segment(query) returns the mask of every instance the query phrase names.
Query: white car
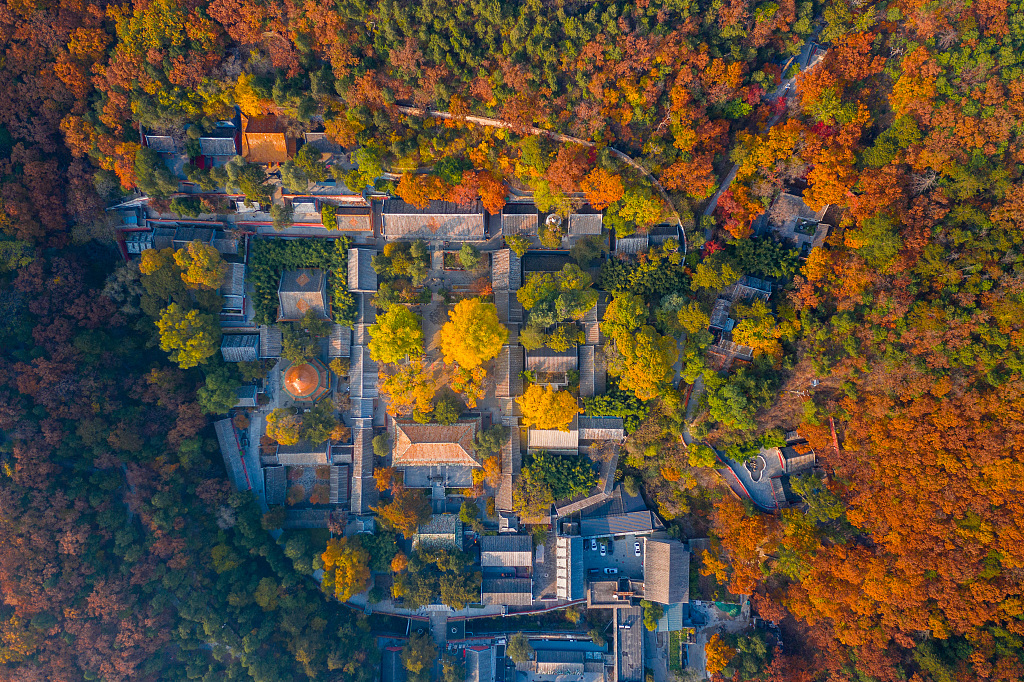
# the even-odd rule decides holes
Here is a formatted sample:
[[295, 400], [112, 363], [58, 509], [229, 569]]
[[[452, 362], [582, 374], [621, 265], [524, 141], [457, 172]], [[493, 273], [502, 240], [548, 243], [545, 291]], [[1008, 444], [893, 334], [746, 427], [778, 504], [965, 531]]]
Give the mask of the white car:
[[614, 575], [618, 573], [618, 569], [614, 567], [608, 567], [604, 568], [604, 573], [610, 575]]
[[635, 556], [641, 556], [641, 545], [639, 542], [635, 542], [634, 547]]
[[590, 542], [590, 549], [595, 552], [598, 548], [598, 544], [596, 539], [591, 539]]
[[602, 542], [599, 546], [600, 554], [602, 557], [606, 556], [607, 551], [606, 549], [606, 545]]

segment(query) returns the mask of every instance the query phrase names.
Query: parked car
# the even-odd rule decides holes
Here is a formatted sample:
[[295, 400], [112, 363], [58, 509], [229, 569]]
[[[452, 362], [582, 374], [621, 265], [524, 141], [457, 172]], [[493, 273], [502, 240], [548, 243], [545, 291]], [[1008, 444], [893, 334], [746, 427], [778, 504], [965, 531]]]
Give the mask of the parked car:
[[590, 541], [590, 549], [594, 551], [598, 550], [598, 545], [597, 540], [592, 538]]
[[635, 556], [640, 556], [641, 554], [641, 545], [639, 542], [635, 542], [634, 547]]
[[609, 555], [614, 553], [614, 543], [612, 540], [608, 540], [606, 544], [607, 548], [607, 551]]
[[610, 575], [614, 575], [618, 573], [618, 569], [614, 567], [608, 567], [604, 568], [604, 573]]
[[599, 547], [600, 553], [602, 557], [606, 556], [607, 551], [606, 549], [606, 545], [602, 542]]

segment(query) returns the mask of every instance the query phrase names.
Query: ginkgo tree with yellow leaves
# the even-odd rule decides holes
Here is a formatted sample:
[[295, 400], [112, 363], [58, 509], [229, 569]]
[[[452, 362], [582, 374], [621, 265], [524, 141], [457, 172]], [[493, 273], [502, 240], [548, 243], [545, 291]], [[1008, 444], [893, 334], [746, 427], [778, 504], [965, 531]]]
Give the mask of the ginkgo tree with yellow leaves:
[[174, 253], [174, 261], [181, 270], [181, 279], [191, 288], [215, 290], [221, 287], [228, 269], [219, 251], [213, 245], [204, 243], [198, 240], [194, 240]]
[[477, 298], [463, 300], [456, 304], [449, 316], [449, 321], [441, 328], [441, 349], [446, 363], [455, 364], [470, 370], [497, 356], [508, 339], [508, 330], [498, 319], [496, 306]]
[[621, 334], [615, 340], [616, 357], [611, 358], [608, 367], [609, 373], [619, 377], [619, 389], [632, 391], [640, 400], [650, 400], [664, 393], [671, 384], [674, 375], [673, 366], [679, 356], [677, 341], [671, 337], [659, 335], [653, 327], [645, 325], [634, 334]]
[[333, 538], [328, 541], [325, 551], [321, 555], [324, 572], [322, 586], [324, 592], [334, 595], [338, 600], [343, 602], [368, 589], [371, 577], [369, 552], [347, 538]]
[[376, 323], [368, 328], [371, 338], [368, 347], [372, 359], [377, 362], [388, 363], [396, 363], [409, 358], [417, 358], [423, 354], [424, 344], [424, 336], [421, 326], [421, 317], [401, 304], [392, 304], [383, 315], [379, 316]]
[[543, 387], [533, 383], [526, 390], [524, 394], [516, 399], [522, 411], [524, 424], [539, 429], [557, 429], [563, 431], [568, 431], [573, 418], [584, 411], [578, 404], [577, 399], [570, 393], [566, 391], [556, 391], [551, 386]]
[[753, 301], [750, 305], [738, 304], [733, 308], [732, 315], [738, 322], [732, 332], [732, 339], [735, 343], [753, 348], [754, 356], [764, 354], [775, 357], [781, 356], [782, 350], [781, 342], [795, 339], [799, 330], [799, 323], [796, 319], [790, 320], [774, 316], [765, 302], [758, 299]]
[[214, 315], [196, 310], [187, 310], [176, 303], [171, 303], [162, 313], [156, 324], [159, 330], [161, 349], [170, 353], [170, 359], [178, 364], [183, 369], [189, 369], [205, 362], [218, 351], [222, 333], [219, 325]]

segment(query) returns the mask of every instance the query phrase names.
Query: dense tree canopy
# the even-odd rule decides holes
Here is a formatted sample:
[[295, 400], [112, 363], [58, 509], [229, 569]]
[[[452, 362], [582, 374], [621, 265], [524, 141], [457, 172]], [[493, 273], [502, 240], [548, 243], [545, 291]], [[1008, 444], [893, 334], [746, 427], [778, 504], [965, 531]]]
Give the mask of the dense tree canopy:
[[395, 304], [389, 307], [383, 315], [379, 316], [376, 323], [369, 328], [371, 339], [368, 345], [371, 357], [377, 362], [388, 363], [396, 363], [407, 358], [416, 358], [423, 354], [424, 336], [422, 330], [420, 317], [404, 306]]
[[476, 298], [463, 300], [456, 304], [450, 313], [449, 320], [441, 329], [441, 347], [446, 363], [456, 364], [466, 369], [472, 369], [495, 357], [508, 337], [508, 330], [498, 320], [496, 306]]

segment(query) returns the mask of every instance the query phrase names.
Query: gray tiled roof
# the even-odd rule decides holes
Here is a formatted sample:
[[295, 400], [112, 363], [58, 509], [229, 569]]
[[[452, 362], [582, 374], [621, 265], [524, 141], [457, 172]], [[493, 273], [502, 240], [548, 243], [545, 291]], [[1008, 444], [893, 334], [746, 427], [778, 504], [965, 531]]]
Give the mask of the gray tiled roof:
[[260, 358], [281, 358], [283, 338], [283, 333], [281, 329], [275, 326], [261, 325], [260, 330]]
[[466, 648], [466, 682], [492, 682], [494, 669], [494, 648], [489, 646], [472, 646]]
[[201, 154], [205, 156], [227, 156], [232, 157], [238, 154], [236, 147], [234, 137], [200, 137], [199, 140]]
[[521, 606], [532, 605], [532, 578], [502, 578], [500, 579], [483, 579], [481, 589], [481, 602], [485, 604], [512, 605]]
[[507, 236], [514, 235], [520, 235], [528, 237], [537, 237], [539, 216], [536, 206], [532, 204], [507, 204], [502, 212], [501, 221], [502, 233]]
[[284, 504], [286, 497], [286, 488], [287, 484], [286, 475], [286, 467], [280, 466], [269, 466], [263, 468], [265, 494], [267, 505], [279, 505]]
[[355, 249], [348, 249], [347, 278], [348, 291], [355, 292], [377, 292], [377, 272], [373, 269], [371, 260], [376, 251], [371, 249]]
[[592, 345], [579, 346], [579, 366], [580, 376], [579, 393], [580, 397], [593, 397], [595, 394], [595, 369], [594, 365], [595, 361], [596, 347]]
[[521, 464], [521, 453], [518, 421], [506, 417], [505, 424], [510, 427], [510, 440], [504, 444], [501, 452], [502, 462], [502, 478], [495, 499], [497, 509], [501, 511], [512, 511], [514, 477], [519, 475]]
[[231, 419], [226, 418], [215, 422], [215, 430], [228, 475], [237, 491], [243, 491], [249, 489], [249, 485], [246, 479], [245, 472], [242, 467], [240, 447]]
[[159, 153], [178, 153], [177, 146], [172, 136], [154, 135], [146, 135], [145, 140], [148, 147], [152, 150]]
[[584, 235], [599, 235], [602, 233], [603, 219], [603, 214], [600, 212], [592, 213], [576, 213], [570, 214], [568, 222], [567, 234], [571, 236]]
[[492, 253], [492, 287], [494, 291], [516, 291], [521, 287], [522, 274], [521, 261], [517, 255], [509, 249], [502, 249]]
[[480, 538], [481, 567], [527, 567], [532, 566], [532, 538], [527, 535], [519, 535], [506, 534], [497, 536], [484, 536]]
[[565, 372], [578, 367], [577, 347], [573, 347], [569, 351], [558, 352], [545, 347], [526, 352], [526, 365], [528, 370], [547, 372]]
[[645, 541], [644, 560], [644, 595], [646, 599], [663, 604], [669, 604], [689, 601], [689, 554], [681, 542], [673, 540], [655, 540], [649, 539]]
[[628, 237], [617, 237], [615, 243], [615, 253], [621, 253], [633, 254], [648, 251], [649, 240], [647, 235], [633, 235]]
[[619, 534], [651, 532], [654, 528], [650, 510], [644, 510], [619, 514], [581, 518], [581, 537], [593, 537]]
[[378, 394], [377, 390], [378, 370], [377, 363], [373, 361], [366, 346], [356, 345], [351, 348], [350, 369], [350, 389], [352, 398], [375, 398]]
[[521, 374], [524, 368], [524, 348], [518, 345], [504, 345], [495, 360], [494, 370], [495, 392], [496, 397], [515, 397], [521, 395], [523, 391], [522, 378]]
[[278, 321], [300, 320], [308, 310], [314, 310], [321, 319], [329, 319], [328, 307], [326, 291], [327, 287], [327, 277], [325, 271], [318, 269], [299, 269], [284, 271], [281, 276], [278, 291], [279, 299], [279, 310]]
[[258, 353], [260, 336], [256, 334], [246, 334], [242, 335], [230, 334], [226, 334], [222, 337], [221, 350], [222, 356], [226, 362], [235, 362], [254, 361], [258, 359]]
[[305, 143], [316, 149], [322, 153], [341, 153], [345, 150], [340, 144], [328, 137], [326, 133], [322, 132], [304, 132]]
[[243, 296], [245, 291], [245, 265], [241, 263], [227, 263], [225, 275], [220, 290], [221, 294], [225, 296]]
[[237, 400], [235, 407], [247, 407], [251, 408], [256, 407], [257, 401], [257, 387], [252, 384], [239, 386], [236, 392]]
[[330, 503], [335, 504], [342, 504], [347, 502], [349, 498], [349, 466], [345, 464], [331, 466], [330, 475]]
[[579, 448], [579, 434], [577, 429], [572, 425], [569, 431], [562, 431], [555, 429], [529, 429], [528, 434], [529, 439], [528, 446], [530, 449], [575, 450]]
[[581, 416], [579, 419], [579, 435], [580, 439], [591, 440], [619, 440], [625, 436], [624, 425], [623, 419], [615, 417], [589, 417]]
[[187, 225], [179, 225], [174, 230], [172, 245], [176, 248], [182, 248], [186, 246], [190, 243], [197, 240], [203, 243], [211, 243], [214, 235], [214, 229], [207, 227], [199, 227]]
[[432, 201], [426, 209], [419, 209], [398, 199], [386, 199], [382, 213], [383, 234], [386, 239], [413, 239], [467, 241], [482, 241], [486, 239], [483, 207], [478, 200], [468, 205], [461, 205], [450, 202]]
[[325, 465], [329, 463], [327, 442], [316, 444], [304, 440], [292, 445], [277, 445], [277, 452], [278, 461], [284, 466], [296, 466]]
[[340, 357], [350, 357], [352, 329], [333, 323], [331, 330], [328, 353], [329, 357], [333, 358]]

